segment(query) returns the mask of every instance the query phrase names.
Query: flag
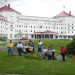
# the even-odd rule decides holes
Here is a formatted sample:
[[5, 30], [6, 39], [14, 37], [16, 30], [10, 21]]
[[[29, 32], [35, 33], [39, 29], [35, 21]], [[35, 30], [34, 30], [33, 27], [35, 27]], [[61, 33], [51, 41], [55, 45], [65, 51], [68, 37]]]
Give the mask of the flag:
[[63, 9], [65, 9], [65, 6], [63, 4]]
[[6, 0], [5, 1], [6, 3]]

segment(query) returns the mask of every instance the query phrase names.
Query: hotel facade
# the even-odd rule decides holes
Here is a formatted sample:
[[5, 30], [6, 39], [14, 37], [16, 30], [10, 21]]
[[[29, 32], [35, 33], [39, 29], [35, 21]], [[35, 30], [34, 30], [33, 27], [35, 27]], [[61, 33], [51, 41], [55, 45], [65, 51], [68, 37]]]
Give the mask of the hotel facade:
[[71, 15], [71, 11], [68, 12], [70, 13], [64, 12], [66, 11], [63, 11], [57, 15], [51, 18], [47, 17], [43, 17], [31, 16], [27, 16], [21, 15], [21, 13], [15, 10], [10, 7], [10, 4], [6, 5], [5, 6], [0, 8], [0, 37], [2, 36], [6, 36], [8, 40], [9, 39], [14, 39], [14, 40], [18, 39], [18, 35], [20, 30], [22, 34], [22, 37], [28, 37], [28, 39], [72, 39], [75, 34], [75, 29], [74, 31], [75, 27], [75, 16]]

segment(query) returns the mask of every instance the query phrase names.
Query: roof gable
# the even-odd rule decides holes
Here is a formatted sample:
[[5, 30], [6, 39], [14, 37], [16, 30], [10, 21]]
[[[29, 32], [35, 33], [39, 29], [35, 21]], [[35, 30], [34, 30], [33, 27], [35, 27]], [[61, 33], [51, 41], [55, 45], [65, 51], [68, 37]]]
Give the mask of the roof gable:
[[5, 6], [0, 8], [0, 10], [6, 10], [17, 11], [11, 8], [8, 9], [8, 6], [6, 4]]
[[58, 34], [58, 33], [47, 30], [48, 31], [40, 32], [34, 32], [37, 33], [53, 33]]
[[21, 14], [21, 13], [11, 8], [10, 9], [10, 4], [7, 5], [9, 6], [5, 5], [5, 6], [0, 8], [0, 10], [3, 10], [14, 11], [20, 14]]
[[67, 16], [74, 16], [70, 14], [64, 11], [59, 14], [53, 17], [55, 18], [56, 17]]
[[0, 20], [8, 22], [5, 18], [4, 16], [0, 15]]

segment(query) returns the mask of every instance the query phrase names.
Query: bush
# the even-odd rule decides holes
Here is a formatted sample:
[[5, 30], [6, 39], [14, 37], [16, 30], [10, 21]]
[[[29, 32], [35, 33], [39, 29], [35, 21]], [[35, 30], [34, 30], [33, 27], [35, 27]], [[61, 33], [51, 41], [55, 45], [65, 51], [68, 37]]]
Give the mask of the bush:
[[7, 37], [0, 37], [0, 41], [4, 41], [2, 40], [7, 39]]
[[72, 54], [75, 55], [75, 34], [71, 43], [67, 45], [66, 49], [68, 54]]
[[25, 54], [24, 57], [30, 59], [42, 59], [38, 54], [34, 54], [28, 53], [29, 54]]
[[4, 40], [2, 39], [4, 38], [0, 37], [0, 41]]

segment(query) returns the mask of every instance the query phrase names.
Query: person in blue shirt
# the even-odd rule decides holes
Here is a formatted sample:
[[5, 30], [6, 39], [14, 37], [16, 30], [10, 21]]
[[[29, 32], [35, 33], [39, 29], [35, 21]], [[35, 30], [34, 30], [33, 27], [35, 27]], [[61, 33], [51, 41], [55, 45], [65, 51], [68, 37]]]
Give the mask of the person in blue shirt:
[[52, 58], [53, 49], [52, 51], [50, 47], [48, 47], [48, 51], [47, 52], [48, 56], [48, 60], [51, 60]]

